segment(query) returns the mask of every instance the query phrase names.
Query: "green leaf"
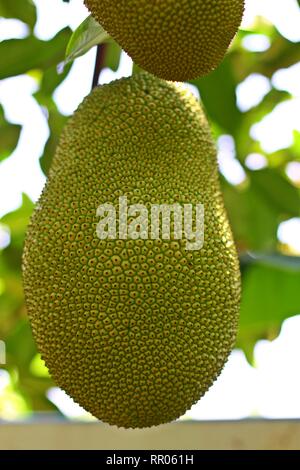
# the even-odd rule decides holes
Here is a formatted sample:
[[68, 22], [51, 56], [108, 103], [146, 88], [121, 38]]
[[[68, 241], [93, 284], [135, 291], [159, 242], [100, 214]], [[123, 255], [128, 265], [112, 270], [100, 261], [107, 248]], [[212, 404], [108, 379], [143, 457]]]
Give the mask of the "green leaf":
[[277, 70], [287, 68], [299, 62], [300, 60], [300, 51], [299, 42], [295, 43], [290, 41], [281, 35], [277, 31], [277, 36], [275, 40], [273, 40], [271, 48], [262, 54], [261, 54], [257, 72], [271, 78]]
[[249, 250], [264, 251], [269, 252], [275, 250], [277, 243], [277, 232], [279, 221], [278, 212], [266, 202], [264, 198], [252, 187], [241, 188], [232, 186], [222, 179], [222, 185], [225, 205], [227, 210], [236, 243], [240, 252]]
[[29, 25], [30, 29], [33, 30], [37, 17], [36, 12], [36, 8], [34, 4], [31, 0], [0, 0], [0, 16], [7, 18], [15, 18], [20, 20]]
[[21, 126], [19, 125], [9, 123], [5, 118], [3, 109], [0, 105], [0, 161], [8, 157], [14, 150], [17, 146], [21, 130]]
[[260, 193], [262, 197], [269, 204], [271, 208], [277, 208], [278, 212], [285, 216], [298, 217], [300, 214], [300, 195], [298, 190], [282, 175], [274, 169], [268, 168], [257, 171], [248, 171], [248, 175], [250, 176], [251, 182], [256, 192]]
[[5, 340], [6, 338], [24, 315], [25, 314], [23, 290], [22, 288], [20, 264], [16, 266], [8, 261], [7, 256], [5, 260], [2, 252], [0, 255], [0, 272], [1, 282], [0, 305], [0, 337]]
[[33, 358], [37, 353], [36, 346], [32, 336], [32, 331], [28, 321], [24, 319], [18, 323], [15, 329], [13, 330], [8, 338], [6, 338], [6, 350], [8, 357], [8, 364], [12, 363], [11, 362], [11, 358], [13, 357], [13, 361], [16, 366], [20, 369], [24, 369], [28, 368], [30, 363]]
[[[2, 291], [0, 294], [0, 338], [3, 338], [7, 344], [8, 352], [8, 364], [15, 366], [19, 359], [14, 358], [14, 348], [18, 341], [13, 340], [14, 336], [25, 317], [24, 295], [22, 286], [21, 271], [21, 261], [25, 231], [34, 205], [26, 195], [23, 195], [23, 203], [18, 209], [8, 214], [1, 218], [1, 223], [8, 227], [10, 232], [11, 240], [10, 244], [4, 249], [0, 251], [0, 277], [2, 285]], [[26, 351], [19, 350], [15, 352], [17, 356], [22, 355], [26, 358]], [[10, 338], [13, 342], [13, 347], [10, 341]], [[23, 360], [21, 356], [20, 361], [22, 362]]]
[[105, 49], [103, 68], [107, 67], [116, 72], [119, 67], [121, 54], [122, 50], [120, 46], [114, 41], [111, 41], [106, 44], [106, 51]]
[[55, 65], [51, 67], [44, 71], [40, 85], [40, 89], [33, 96], [38, 100], [41, 105], [47, 106], [53, 104], [52, 95], [55, 90], [64, 80], [66, 78], [72, 67], [72, 64], [67, 65], [61, 73], [57, 71], [57, 66]]
[[6, 339], [7, 362], [6, 367], [9, 370], [17, 370], [17, 379], [15, 384], [15, 388], [26, 400], [34, 410], [54, 410], [55, 408], [47, 399], [45, 395], [48, 389], [53, 386], [53, 382], [49, 375], [45, 375], [38, 377], [35, 374], [35, 370], [31, 371], [31, 366], [37, 355], [36, 344], [32, 335], [32, 331], [27, 319], [21, 319]]
[[46, 366], [45, 367], [45, 363], [42, 359], [40, 354], [37, 354], [32, 360], [29, 367], [30, 368], [30, 372], [35, 376], [40, 377], [45, 377], [49, 378], [50, 377], [49, 372]]
[[[274, 26], [260, 18], [256, 23], [253, 31], [247, 33], [261, 34], [265, 35], [270, 39], [271, 47], [265, 51], [261, 52], [254, 52], [246, 50], [242, 47], [237, 48], [234, 50], [231, 48], [230, 56], [232, 56], [234, 69], [239, 82], [243, 80], [252, 73], [262, 74], [269, 78], [271, 78], [276, 71], [280, 69], [289, 67], [299, 62], [300, 58], [300, 51], [299, 42], [297, 43], [292, 42], [280, 34], [278, 30]], [[245, 32], [240, 32], [238, 38], [245, 36]], [[235, 44], [239, 41], [237, 40]]]
[[245, 350], [249, 358], [257, 340], [264, 339], [273, 339], [279, 334], [282, 322], [287, 318], [295, 315], [300, 314], [300, 299], [299, 295], [300, 275], [300, 259], [295, 257], [291, 260], [282, 256], [277, 255], [276, 257], [263, 257], [247, 269], [243, 277], [243, 284], [239, 332], [237, 345]]
[[0, 221], [10, 229], [12, 243], [22, 248], [25, 230], [29, 221], [34, 205], [33, 203], [26, 194], [22, 194], [22, 203], [20, 207], [14, 211], [7, 214], [0, 219]]
[[58, 144], [60, 135], [69, 117], [64, 116], [58, 112], [59, 111], [54, 109], [49, 111], [48, 123], [50, 130], [50, 134], [44, 148], [43, 154], [40, 159], [40, 165], [43, 172], [47, 177], [49, 172], [52, 161], [54, 155]]
[[290, 94], [285, 91], [272, 89], [270, 91], [259, 104], [243, 114], [241, 112], [239, 132], [235, 134], [235, 140], [237, 155], [238, 159], [242, 162], [244, 162], [246, 157], [251, 153], [260, 153], [265, 155], [268, 160], [268, 156], [261, 148], [260, 143], [252, 138], [249, 133], [253, 125], [259, 122], [267, 115], [273, 111], [278, 104], [291, 98]]
[[298, 189], [291, 185], [287, 179], [276, 170], [269, 168], [256, 171], [246, 171], [249, 178], [250, 184], [239, 187], [231, 186], [223, 177], [221, 179], [225, 204], [236, 242], [240, 252], [247, 251], [263, 251], [267, 253], [276, 249], [278, 243], [277, 232], [280, 222], [287, 218], [299, 216], [300, 210], [300, 195]]
[[33, 36], [30, 36], [24, 39], [12, 39], [0, 42], [0, 79], [2, 79], [25, 73], [33, 69], [46, 69], [63, 61], [65, 48], [71, 34], [70, 28], [64, 28], [63, 30], [59, 31], [55, 37], [48, 41], [42, 41]]
[[234, 135], [238, 132], [241, 113], [237, 107], [236, 100], [236, 88], [237, 82], [234, 73], [231, 54], [228, 54], [218, 68], [210, 74], [204, 77], [198, 79], [191, 82], [193, 84], [199, 89], [202, 101], [209, 116], [215, 122], [227, 133]]
[[58, 142], [62, 130], [67, 121], [68, 118], [59, 112], [52, 96], [55, 89], [59, 86], [69, 73], [72, 64], [68, 64], [64, 69], [62, 73], [58, 73], [56, 67], [51, 67], [44, 72], [40, 85], [40, 89], [33, 95], [41, 106], [46, 107], [48, 111], [48, 124], [50, 132], [49, 137], [45, 145], [43, 153], [40, 159], [41, 168], [45, 175], [47, 176]]
[[110, 37], [98, 22], [97, 22], [91, 15], [87, 17], [73, 33], [70, 39], [66, 49], [65, 61], [65, 65], [77, 58], [83, 55], [96, 45], [100, 44], [108, 40]]

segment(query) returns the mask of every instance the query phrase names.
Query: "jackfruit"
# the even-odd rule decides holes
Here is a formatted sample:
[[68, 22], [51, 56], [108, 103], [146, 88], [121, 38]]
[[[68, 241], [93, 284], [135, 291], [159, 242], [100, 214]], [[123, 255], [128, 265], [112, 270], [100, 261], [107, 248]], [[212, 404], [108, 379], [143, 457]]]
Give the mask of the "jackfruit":
[[187, 81], [209, 73], [219, 65], [239, 27], [242, 19], [244, 8], [244, 0], [161, 0], [157, 1], [141, 0], [85, 0], [86, 5], [94, 17], [133, 59], [135, 63], [147, 71], [163, 79], [175, 81]]
[[[209, 388], [220, 372], [234, 344], [238, 320], [240, 281], [237, 254], [221, 196], [215, 150], [206, 119], [198, 100], [180, 85], [166, 82], [146, 73], [140, 73], [96, 88], [83, 102], [68, 122], [62, 134], [47, 182], [29, 224], [24, 250], [23, 263], [24, 286], [29, 316], [39, 350], [56, 383], [84, 408], [103, 421], [121, 427], [146, 427], [172, 421], [186, 412]], [[160, 205], [192, 208], [191, 224], [184, 227], [182, 239], [171, 214], [169, 239], [160, 222], [158, 236], [138, 229], [144, 226], [129, 208], [135, 204], [150, 211]], [[103, 218], [99, 217], [99, 207], [113, 206], [123, 225], [124, 215], [120, 208], [120, 197], [127, 197], [128, 213], [128, 227], [138, 220], [135, 236], [119, 236], [106, 229], [113, 218], [104, 211]], [[189, 228], [197, 222], [196, 207], [204, 207], [204, 242], [201, 249], [187, 248]], [[99, 239], [99, 223], [107, 217], [104, 233]]]

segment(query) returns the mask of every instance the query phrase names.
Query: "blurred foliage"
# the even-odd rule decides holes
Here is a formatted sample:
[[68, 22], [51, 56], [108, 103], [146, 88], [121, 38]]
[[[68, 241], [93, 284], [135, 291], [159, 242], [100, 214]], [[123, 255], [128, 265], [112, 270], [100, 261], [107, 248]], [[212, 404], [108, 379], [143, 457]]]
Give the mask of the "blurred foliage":
[[38, 39], [32, 35], [22, 39], [9, 39], [0, 43], [0, 79], [2, 79], [17, 75], [22, 74], [34, 69], [47, 70], [50, 66], [55, 65], [62, 61], [64, 57], [64, 50], [68, 41], [71, 32], [69, 28], [66, 28], [57, 33], [57, 34], [54, 38], [48, 41], [45, 41]]
[[31, 31], [33, 30], [37, 18], [36, 14], [36, 10], [35, 6], [31, 0], [1, 0], [0, 5], [0, 17], [19, 19], [28, 25]]
[[5, 118], [4, 111], [0, 104], [0, 161], [7, 157], [13, 152], [17, 145], [20, 136], [21, 126], [19, 125], [9, 123]]
[[[288, 92], [275, 89], [270, 80], [270, 90], [258, 104], [244, 113], [237, 107], [237, 87], [252, 74], [260, 74], [269, 79], [279, 70], [289, 67], [300, 61], [300, 44], [291, 42], [281, 35], [274, 26], [259, 18], [251, 31], [240, 31], [230, 51], [219, 68], [209, 75], [190, 82], [198, 88], [215, 136], [230, 135], [234, 140], [236, 158], [245, 172], [245, 181], [238, 185], [233, 185], [220, 174], [225, 202], [240, 255], [243, 281], [240, 329], [237, 346], [243, 349], [251, 362], [255, 342], [263, 338], [271, 339], [278, 335], [283, 321], [288, 317], [300, 313], [300, 301], [298, 292], [300, 283], [300, 257], [294, 256], [290, 249], [279, 242], [277, 232], [280, 223], [291, 218], [300, 216], [300, 189], [286, 176], [286, 166], [289, 162], [300, 161], [300, 133], [295, 131], [293, 144], [288, 148], [268, 154], [250, 134], [251, 127], [273, 111], [277, 105], [292, 98]], [[18, 409], [20, 413], [56, 408], [47, 400], [45, 392], [54, 385], [38, 354], [26, 316], [21, 279], [21, 256], [26, 227], [34, 204], [23, 194], [22, 205], [16, 210], [0, 219], [0, 227], [10, 234], [10, 241], [0, 252], [0, 338], [6, 342], [7, 363], [4, 367], [10, 373], [10, 384], [0, 389], [0, 416], [14, 416], [10, 409]], [[68, 28], [64, 28], [48, 41], [38, 39], [33, 33], [36, 20], [36, 9], [32, 0], [0, 0], [0, 13], [3, 17], [19, 19], [28, 25], [28, 35], [23, 39], [11, 39], [0, 42], [0, 79], [28, 73], [36, 78], [37, 90], [33, 96], [47, 116], [50, 134], [40, 159], [41, 169], [47, 175], [61, 131], [68, 118], [61, 114], [53, 98], [54, 92], [70, 72], [72, 64], [57, 68], [63, 62], [72, 31]], [[22, 126], [8, 121], [4, 110], [0, 106], [0, 161], [9, 157], [17, 146]], [[262, 52], [252, 52], [244, 47], [243, 39], [252, 34], [266, 35], [270, 42], [270, 47]], [[120, 61], [121, 49], [111, 39], [107, 44], [103, 66], [117, 71]], [[250, 170], [245, 164], [247, 155], [257, 153], [265, 157], [268, 166], [260, 170]], [[84, 29], [85, 39], [76, 33], [74, 45], [85, 47], [85, 40], [93, 45], [93, 39]], [[10, 403], [11, 407], [5, 407], [4, 403]]]

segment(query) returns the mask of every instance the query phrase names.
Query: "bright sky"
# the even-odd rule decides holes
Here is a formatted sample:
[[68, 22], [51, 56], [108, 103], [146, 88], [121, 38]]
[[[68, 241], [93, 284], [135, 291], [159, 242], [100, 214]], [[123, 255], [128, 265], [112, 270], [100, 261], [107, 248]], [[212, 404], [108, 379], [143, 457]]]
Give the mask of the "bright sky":
[[[258, 414], [270, 417], [300, 417], [300, 380], [295, 372], [298, 368], [300, 316], [285, 321], [280, 337], [271, 343], [266, 341], [258, 343], [255, 350], [256, 370], [249, 366], [241, 352], [235, 350], [220, 377], [209, 393], [186, 416], [197, 419], [238, 418]], [[19, 206], [21, 200], [21, 193], [25, 191], [34, 201], [38, 198], [45, 181], [38, 162], [49, 133], [45, 117], [31, 94], [36, 90], [35, 80], [27, 76], [20, 76], [2, 81], [0, 87], [0, 100], [4, 107], [7, 119], [23, 126], [20, 140], [17, 148], [11, 157], [0, 164], [0, 217]], [[291, 92], [295, 97], [288, 102], [278, 105], [274, 111], [253, 127], [251, 133], [254, 138], [260, 141], [265, 150], [270, 152], [291, 145], [294, 129], [300, 130], [300, 63], [289, 69], [277, 72], [273, 79], [273, 86]], [[262, 15], [274, 23], [282, 34], [292, 41], [300, 41], [300, 10], [296, 0], [246, 0], [246, 11], [242, 27], [249, 28], [256, 15]], [[74, 29], [88, 14], [82, 0], [73, 0], [68, 4], [58, 0], [33, 0], [38, 8], [38, 21], [34, 32], [41, 39], [49, 39], [61, 28], [68, 25]], [[66, 114], [72, 113], [90, 90], [95, 54], [93, 50], [76, 61], [69, 76], [55, 93], [55, 99], [61, 111]], [[261, 100], [270, 88], [269, 80], [257, 74], [249, 77], [238, 88], [238, 105], [242, 111], [249, 109]], [[218, 140], [220, 168], [227, 180], [238, 183], [244, 179], [244, 173], [235, 156], [234, 145], [231, 136], [223, 136]], [[300, 252], [300, 219], [293, 219], [281, 225], [278, 234], [282, 241], [290, 244]], [[15, 37], [25, 37], [28, 29], [21, 21], [0, 19], [0, 40]], [[54, 389], [49, 395], [70, 417], [82, 414], [60, 390]], [[101, 84], [131, 73], [132, 61], [123, 53], [121, 67], [118, 72], [104, 71], [101, 77]], [[254, 50], [264, 50], [268, 48], [268, 39], [258, 35], [245, 41], [244, 46]], [[257, 169], [265, 166], [265, 158], [254, 153], [247, 158], [249, 168]], [[300, 180], [300, 164], [295, 162], [288, 165], [287, 174], [291, 179]], [[7, 243], [7, 234], [0, 226], [0, 246]], [[0, 380], [4, 380], [2, 373]]]

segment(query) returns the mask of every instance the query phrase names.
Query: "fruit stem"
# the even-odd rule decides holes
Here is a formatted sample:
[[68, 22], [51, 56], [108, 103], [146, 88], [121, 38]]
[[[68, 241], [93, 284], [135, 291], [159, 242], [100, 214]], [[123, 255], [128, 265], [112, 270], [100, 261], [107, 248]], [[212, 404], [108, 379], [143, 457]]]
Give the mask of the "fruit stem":
[[98, 84], [99, 76], [104, 65], [105, 54], [106, 50], [106, 44], [99, 44], [97, 47], [96, 57], [94, 70], [92, 84], [92, 89], [94, 89]]

